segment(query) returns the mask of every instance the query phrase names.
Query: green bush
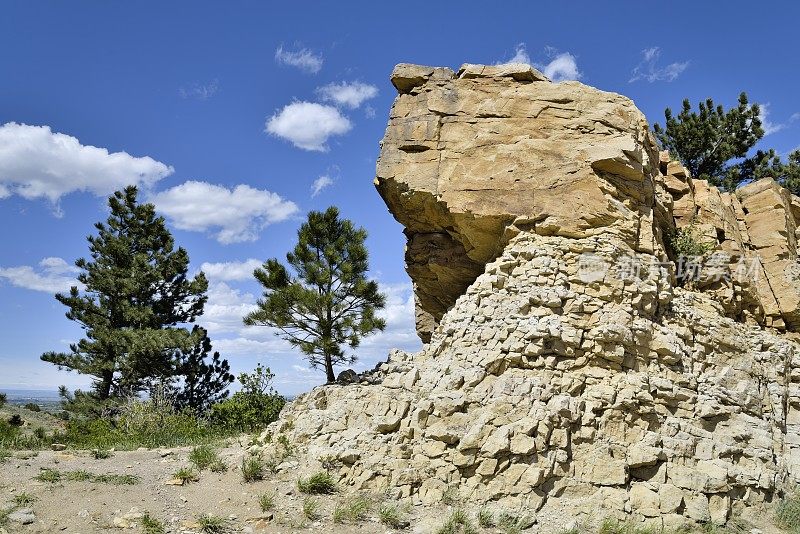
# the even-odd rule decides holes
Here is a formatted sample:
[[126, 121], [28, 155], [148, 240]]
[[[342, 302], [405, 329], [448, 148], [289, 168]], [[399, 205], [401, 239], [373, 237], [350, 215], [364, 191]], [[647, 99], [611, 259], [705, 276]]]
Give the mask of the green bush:
[[693, 221], [689, 226], [678, 229], [668, 237], [667, 241], [676, 257], [692, 258], [701, 257], [715, 248], [715, 244], [711, 242], [704, 242]]
[[792, 532], [800, 532], [800, 494], [792, 494], [785, 497], [781, 500], [776, 508], [776, 517], [778, 525]]
[[0, 393], [0, 408], [1, 408], [6, 404], [7, 400], [7, 394], [5, 393]]
[[25, 403], [24, 408], [30, 411], [37, 412], [41, 412], [41, 408], [38, 404], [32, 403]]
[[333, 493], [336, 489], [336, 484], [332, 476], [327, 471], [320, 471], [306, 479], [299, 479], [297, 483], [298, 489], [301, 493], [312, 494], [328, 494]]
[[246, 482], [251, 482], [263, 480], [265, 475], [265, 463], [260, 456], [254, 455], [250, 455], [250, 456], [243, 458], [241, 468], [243, 480]]
[[262, 429], [272, 422], [276, 420], [285, 403], [285, 399], [274, 391], [271, 385], [274, 376], [268, 368], [263, 367], [259, 364], [252, 374], [243, 373], [238, 377], [243, 389], [227, 399], [212, 406], [211, 411], [211, 420], [213, 425], [241, 432], [250, 432]]

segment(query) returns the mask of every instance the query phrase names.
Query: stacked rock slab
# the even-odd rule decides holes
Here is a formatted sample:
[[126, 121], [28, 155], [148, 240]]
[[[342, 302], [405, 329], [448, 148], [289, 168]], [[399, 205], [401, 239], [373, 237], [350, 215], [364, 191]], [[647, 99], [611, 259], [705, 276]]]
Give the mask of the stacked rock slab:
[[[408, 236], [407, 268], [416, 288], [420, 334], [429, 341], [417, 355], [397, 351], [355, 385], [319, 387], [293, 401], [262, 437], [285, 435], [307, 461], [336, 465], [342, 484], [360, 490], [385, 491], [426, 504], [437, 504], [451, 487], [466, 501], [528, 511], [545, 532], [555, 532], [577, 519], [628, 518], [655, 526], [676, 526], [688, 522], [725, 522], [736, 510], [771, 502], [800, 475], [800, 353], [790, 334], [758, 324], [768, 317], [792, 327], [789, 299], [768, 310], [761, 303], [762, 287], [741, 289], [737, 307], [751, 309], [746, 321], [735, 315], [719, 292], [690, 291], [677, 286], [664, 237], [705, 210], [719, 246], [748, 256], [764, 250], [769, 287], [786, 259], [795, 258], [794, 199], [772, 183], [755, 183], [740, 196], [719, 196], [660, 157], [644, 118], [629, 99], [574, 82], [552, 83], [527, 65], [463, 66], [460, 71], [400, 64], [391, 78], [398, 91], [378, 164], [376, 186]], [[782, 214], [781, 225], [769, 218], [770, 211]]]

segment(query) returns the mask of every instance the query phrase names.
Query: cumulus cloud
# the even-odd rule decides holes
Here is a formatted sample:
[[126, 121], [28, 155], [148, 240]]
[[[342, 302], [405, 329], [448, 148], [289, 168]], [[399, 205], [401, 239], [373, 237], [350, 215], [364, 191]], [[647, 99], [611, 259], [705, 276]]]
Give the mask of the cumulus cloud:
[[229, 333], [239, 334], [244, 331], [243, 317], [256, 309], [256, 298], [250, 293], [231, 287], [224, 282], [217, 282], [211, 281], [207, 294], [208, 300], [204, 308], [204, 313], [197, 322], [214, 335]]
[[321, 87], [316, 90], [322, 100], [332, 102], [340, 106], [345, 106], [353, 109], [357, 108], [366, 101], [376, 97], [378, 93], [378, 87], [360, 82], [341, 82], [339, 83], [331, 83]]
[[45, 198], [55, 203], [64, 195], [77, 191], [87, 191], [99, 196], [105, 196], [128, 185], [151, 186], [159, 180], [173, 173], [173, 168], [150, 157], [134, 157], [125, 152], [110, 152], [104, 148], [81, 144], [77, 138], [65, 134], [53, 132], [49, 126], [33, 126], [10, 122], [0, 126], [0, 199], [15, 194], [27, 199]]
[[678, 78], [681, 73], [689, 66], [690, 61], [680, 62], [674, 62], [664, 66], [657, 65], [661, 52], [660, 47], [652, 47], [642, 51], [642, 59], [638, 65], [633, 69], [629, 83], [635, 82], [641, 80], [645, 80], [651, 83], [657, 81], [664, 81], [671, 82]]
[[279, 64], [295, 67], [305, 72], [315, 74], [321, 70], [323, 63], [323, 57], [306, 48], [292, 51], [284, 49], [283, 44], [276, 49], [275, 58]]
[[219, 87], [217, 78], [205, 84], [199, 84], [197, 83], [182, 87], [179, 90], [179, 95], [185, 99], [207, 100], [213, 96], [218, 92]]
[[555, 49], [551, 47], [546, 47], [545, 52], [549, 59], [548, 63], [537, 63], [532, 61], [530, 56], [527, 51], [525, 43], [521, 43], [516, 46], [514, 56], [507, 60], [498, 64], [505, 64], [520, 63], [534, 66], [552, 81], [557, 82], [568, 80], [577, 80], [581, 77], [581, 73], [578, 68], [576, 57], [568, 52], [559, 52]]
[[0, 267], [0, 278], [6, 280], [15, 286], [32, 290], [50, 293], [67, 292], [72, 286], [83, 287], [74, 277], [79, 272], [78, 268], [69, 264], [60, 257], [48, 257], [39, 262], [38, 269], [30, 266]]
[[311, 194], [312, 198], [317, 196], [321, 191], [330, 186], [334, 183], [333, 179], [327, 175], [322, 175], [314, 181], [311, 187]]
[[791, 115], [790, 120], [792, 122], [799, 120], [800, 120], [800, 112], [796, 112]]
[[770, 102], [759, 104], [759, 116], [765, 136], [775, 133], [784, 129], [786, 125], [783, 123], [775, 123], [769, 120], [770, 108]]
[[259, 260], [250, 258], [244, 261], [237, 261], [212, 263], [206, 262], [202, 264], [200, 268], [210, 280], [227, 281], [242, 281], [252, 279], [254, 270], [261, 267], [263, 262]]
[[214, 229], [214, 236], [219, 243], [226, 244], [258, 240], [260, 231], [267, 225], [285, 220], [297, 212], [298, 208], [293, 202], [285, 200], [276, 193], [251, 187], [247, 185], [238, 185], [232, 189], [200, 181], [187, 181], [185, 183], [155, 194], [150, 199], [161, 213], [165, 214], [176, 228], [189, 231], [208, 231]]
[[328, 150], [326, 143], [330, 137], [347, 133], [352, 127], [350, 120], [339, 112], [337, 107], [304, 101], [299, 101], [287, 105], [267, 120], [266, 125], [266, 131], [275, 136], [288, 140], [295, 146], [304, 150], [324, 152]]

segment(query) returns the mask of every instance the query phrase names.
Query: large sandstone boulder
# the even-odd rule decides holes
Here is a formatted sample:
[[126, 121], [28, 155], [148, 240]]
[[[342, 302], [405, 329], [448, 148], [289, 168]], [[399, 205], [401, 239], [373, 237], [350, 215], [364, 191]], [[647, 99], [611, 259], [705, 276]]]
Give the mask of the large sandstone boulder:
[[[800, 480], [800, 350], [795, 338], [798, 305], [794, 272], [798, 201], [771, 180], [757, 182], [732, 195], [718, 192], [657, 151], [642, 115], [628, 99], [572, 82], [553, 84], [528, 66], [463, 66], [457, 73], [445, 68], [399, 65], [391, 77], [398, 93], [379, 159], [376, 186], [408, 236], [407, 267], [416, 289], [419, 331], [427, 343], [418, 354], [392, 353], [387, 361], [349, 385], [321, 386], [293, 401], [261, 438], [267, 451], [276, 443], [293, 443], [308, 464], [334, 466], [344, 487], [384, 492], [422, 504], [435, 504], [454, 488], [471, 504], [493, 503], [532, 514], [541, 533], [558, 532], [580, 519], [625, 518], [656, 528], [711, 521], [716, 523], [774, 500]], [[705, 264], [695, 284], [680, 288], [667, 235], [692, 225], [723, 259]], [[741, 261], [760, 258], [756, 270], [735, 271]]]

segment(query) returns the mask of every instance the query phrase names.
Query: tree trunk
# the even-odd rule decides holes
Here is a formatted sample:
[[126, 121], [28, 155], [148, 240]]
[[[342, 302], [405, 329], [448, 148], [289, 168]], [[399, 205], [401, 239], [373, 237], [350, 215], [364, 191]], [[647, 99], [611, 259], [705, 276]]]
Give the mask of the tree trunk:
[[332, 361], [330, 354], [327, 353], [324, 355], [325, 359], [325, 367], [327, 378], [327, 383], [330, 384], [335, 382], [335, 378]]
[[110, 392], [113, 379], [113, 371], [107, 370], [102, 371], [100, 387], [98, 388], [99, 398], [102, 400], [107, 400], [110, 396]]

